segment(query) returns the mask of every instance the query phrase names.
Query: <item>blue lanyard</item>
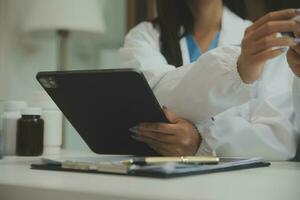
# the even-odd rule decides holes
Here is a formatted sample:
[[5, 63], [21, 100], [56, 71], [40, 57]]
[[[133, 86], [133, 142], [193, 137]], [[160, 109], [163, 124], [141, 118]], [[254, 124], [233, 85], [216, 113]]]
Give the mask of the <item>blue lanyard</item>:
[[[190, 62], [195, 62], [202, 54], [201, 50], [198, 46], [196, 42], [191, 34], [189, 34], [186, 36], [186, 40], [188, 48], [190, 60]], [[211, 50], [217, 47], [218, 47], [219, 40], [220, 36], [220, 32], [218, 32], [211, 43], [208, 49], [209, 50]]]

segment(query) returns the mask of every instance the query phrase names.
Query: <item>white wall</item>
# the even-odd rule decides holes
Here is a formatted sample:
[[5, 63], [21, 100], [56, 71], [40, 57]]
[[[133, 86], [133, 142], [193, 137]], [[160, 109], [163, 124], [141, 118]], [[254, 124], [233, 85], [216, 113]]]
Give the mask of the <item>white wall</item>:
[[20, 31], [22, 20], [26, 14], [26, 11], [32, 0], [0, 0], [1, 19], [0, 26], [0, 61], [1, 59], [0, 68], [0, 99], [11, 100], [9, 99], [28, 100], [33, 90], [40, 89], [35, 79], [35, 74], [40, 70], [53, 70], [55, 65], [56, 56], [55, 55], [55, 42], [53, 38], [51, 41], [44, 41], [36, 42], [29, 46], [26, 45]]
[[[29, 40], [24, 38], [20, 30], [22, 26], [22, 21], [26, 16], [27, 10], [32, 4], [34, 0], [0, 0], [0, 99], [9, 100], [23, 100], [28, 101], [31, 97], [32, 92], [41, 89], [34, 77], [38, 71], [51, 70], [56, 70], [57, 50], [57, 42], [55, 38]], [[108, 32], [96, 41], [89, 40], [79, 41], [71, 38], [69, 46], [69, 62], [72, 69], [82, 69], [101, 68], [105, 63], [105, 67], [114, 66], [118, 64], [117, 53], [117, 49], [121, 46], [125, 32], [125, 0], [99, 0], [99, 7], [102, 3], [104, 7], [104, 16], [107, 24]], [[68, 126], [66, 132], [66, 147], [73, 149], [88, 149], [72, 127]]]

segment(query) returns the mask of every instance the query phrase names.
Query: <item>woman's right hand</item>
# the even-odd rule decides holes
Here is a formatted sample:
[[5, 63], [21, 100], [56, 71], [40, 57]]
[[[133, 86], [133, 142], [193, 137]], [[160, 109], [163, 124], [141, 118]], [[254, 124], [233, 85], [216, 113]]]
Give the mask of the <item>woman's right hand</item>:
[[284, 10], [270, 13], [264, 16], [257, 21], [245, 31], [244, 38], [242, 42], [242, 50], [237, 63], [238, 67], [238, 71], [242, 80], [249, 85], [259, 79], [262, 73], [265, 63], [270, 59], [277, 57], [285, 51], [284, 46], [293, 46], [297, 44], [292, 37], [286, 36], [278, 37], [278, 33], [283, 32], [295, 32], [300, 25], [291, 19], [296, 16], [300, 14], [299, 10], [293, 9], [287, 9], [289, 10]]

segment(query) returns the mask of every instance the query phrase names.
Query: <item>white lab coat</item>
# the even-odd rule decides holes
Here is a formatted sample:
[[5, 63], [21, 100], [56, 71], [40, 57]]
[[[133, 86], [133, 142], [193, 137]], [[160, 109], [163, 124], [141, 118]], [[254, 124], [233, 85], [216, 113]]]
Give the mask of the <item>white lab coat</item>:
[[242, 40], [245, 30], [251, 23], [240, 18], [224, 7], [219, 46], [221, 47], [202, 55], [195, 63], [190, 63], [187, 45], [184, 37], [180, 42], [183, 61], [183, 66], [178, 68], [168, 64], [159, 47], [159, 31], [148, 22], [143, 22], [129, 32], [125, 39], [124, 47], [120, 49], [120, 54], [123, 61], [121, 66], [137, 68], [143, 71], [148, 81], [161, 105], [165, 105], [180, 116], [193, 121], [198, 127], [203, 139], [198, 152], [199, 156], [214, 153], [220, 156], [262, 156], [268, 159], [277, 160], [283, 160], [292, 158], [296, 151], [296, 141], [292, 126], [289, 120], [292, 115], [292, 74], [288, 67], [284, 56], [269, 62], [265, 69], [263, 77], [254, 84], [248, 85], [243, 83], [238, 73], [236, 64], [240, 51], [239, 46]]
[[299, 77], [295, 77], [294, 80], [293, 96], [294, 95], [293, 101], [295, 109], [295, 120], [296, 130], [299, 134], [300, 132], [300, 79]]

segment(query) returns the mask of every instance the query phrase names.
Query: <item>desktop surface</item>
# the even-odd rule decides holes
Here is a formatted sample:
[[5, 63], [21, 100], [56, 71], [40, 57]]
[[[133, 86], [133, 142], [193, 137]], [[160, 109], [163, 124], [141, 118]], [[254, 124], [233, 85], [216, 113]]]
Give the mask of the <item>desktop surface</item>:
[[[0, 200], [37, 199], [49, 200], [52, 199], [80, 199], [89, 200], [100, 199], [111, 200], [142, 199], [146, 200], [155, 199], [160, 200], [164, 199], [181, 200], [196, 200], [243, 199], [283, 200], [281, 199], [296, 200], [300, 200], [300, 163], [292, 162], [272, 162], [272, 166], [265, 168], [261, 168], [192, 176], [163, 180], [165, 179], [158, 179], [112, 175], [94, 174], [63, 172], [35, 170], [30, 170], [30, 165], [41, 158], [29, 158], [7, 157], [3, 160], [0, 160]], [[95, 154], [64, 151], [61, 154], [51, 157], [56, 158], [70, 156], [74, 157], [81, 156], [95, 156]]]

